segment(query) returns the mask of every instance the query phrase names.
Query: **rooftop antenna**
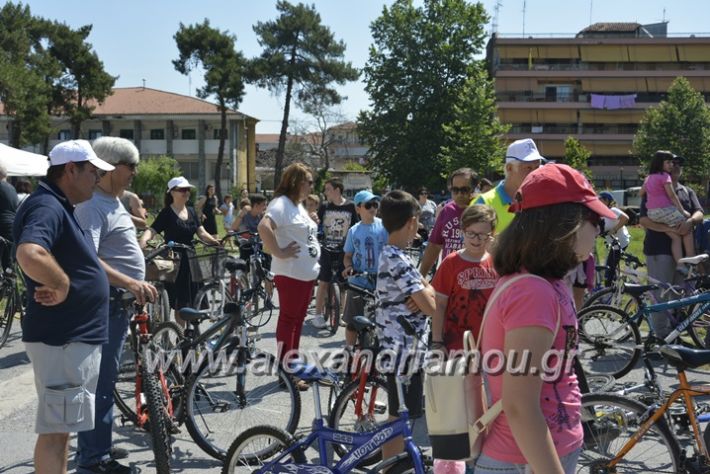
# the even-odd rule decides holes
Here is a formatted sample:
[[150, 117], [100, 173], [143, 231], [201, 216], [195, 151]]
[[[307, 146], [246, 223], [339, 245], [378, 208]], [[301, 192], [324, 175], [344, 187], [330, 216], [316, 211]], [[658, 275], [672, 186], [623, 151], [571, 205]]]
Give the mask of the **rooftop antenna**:
[[525, 26], [526, 8], [526, 0], [523, 0], [523, 7], [522, 11], [523, 15], [522, 21], [523, 19], [522, 28], [522, 35], [524, 38], [525, 34]]
[[146, 79], [142, 79], [142, 85], [143, 89], [145, 89], [146, 81]]
[[191, 76], [192, 75], [188, 74], [188, 96], [192, 96], [191, 78]]
[[666, 22], [666, 9], [664, 6], [663, 11], [663, 17], [662, 21], [665, 22]]
[[497, 0], [495, 5], [494, 8], [494, 14], [492, 20], [492, 22], [491, 35], [496, 34], [497, 34], [498, 30], [499, 17], [500, 13], [500, 9], [502, 6], [502, 0]]
[[593, 0], [590, 0], [590, 4], [589, 19], [589, 25], [593, 24], [592, 23], [592, 19], [593, 5]]

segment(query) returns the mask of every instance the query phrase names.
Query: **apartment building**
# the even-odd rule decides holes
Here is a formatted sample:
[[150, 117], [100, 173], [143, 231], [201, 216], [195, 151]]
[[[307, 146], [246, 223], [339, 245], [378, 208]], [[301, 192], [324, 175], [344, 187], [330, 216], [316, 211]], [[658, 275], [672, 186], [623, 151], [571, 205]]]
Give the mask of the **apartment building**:
[[[177, 160], [185, 177], [197, 186], [201, 193], [209, 182], [213, 184], [220, 136], [220, 114], [216, 105], [207, 101], [184, 95], [143, 87], [116, 88], [103, 104], [97, 105], [90, 120], [85, 121], [81, 128], [81, 138], [92, 140], [102, 136], [117, 136], [132, 140], [141, 152], [142, 157], [169, 155]], [[255, 129], [258, 119], [234, 110], [228, 112], [221, 185], [224, 192], [229, 192], [234, 187], [256, 189], [256, 152]], [[70, 123], [65, 117], [55, 117], [53, 121], [54, 133], [50, 140], [50, 149], [57, 143], [71, 138]], [[0, 104], [0, 142], [8, 144], [9, 119], [3, 113]], [[40, 146], [27, 147], [28, 151], [40, 152]]]
[[506, 139], [534, 138], [543, 156], [558, 159], [564, 156], [564, 141], [570, 135], [579, 139], [592, 153], [590, 163], [596, 185], [614, 188], [623, 188], [639, 184], [638, 161], [631, 153], [633, 139], [645, 110], [663, 100], [672, 81], [679, 76], [685, 76], [696, 89], [710, 99], [710, 36], [670, 37], [665, 22], [649, 25], [634, 23], [596, 23], [586, 28], [573, 37], [512, 37], [494, 34], [487, 45], [487, 57], [491, 75], [495, 80], [499, 117], [512, 126]]

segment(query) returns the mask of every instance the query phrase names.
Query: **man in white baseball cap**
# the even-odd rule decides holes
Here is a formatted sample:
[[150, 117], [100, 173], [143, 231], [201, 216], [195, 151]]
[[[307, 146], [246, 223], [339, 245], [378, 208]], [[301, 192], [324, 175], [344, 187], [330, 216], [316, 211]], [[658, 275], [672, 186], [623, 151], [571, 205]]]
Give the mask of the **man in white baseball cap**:
[[86, 237], [74, 216], [75, 205], [91, 198], [102, 172], [114, 170], [113, 166], [98, 158], [87, 141], [75, 140], [58, 144], [50, 153], [50, 166], [35, 192], [25, 200], [14, 221], [13, 234], [17, 245], [16, 258], [25, 275], [28, 296], [22, 339], [33, 367], [38, 407], [35, 429], [38, 434], [34, 455], [35, 471], [40, 472], [66, 472], [69, 433], [88, 431], [94, 428], [95, 395], [99, 372], [102, 345], [107, 341], [109, 282], [94, 248]]

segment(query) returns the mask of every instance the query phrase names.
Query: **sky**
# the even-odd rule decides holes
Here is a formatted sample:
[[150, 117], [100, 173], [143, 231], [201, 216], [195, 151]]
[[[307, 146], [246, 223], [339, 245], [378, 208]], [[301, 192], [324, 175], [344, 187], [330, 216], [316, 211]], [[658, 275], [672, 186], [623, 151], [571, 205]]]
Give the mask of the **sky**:
[[[29, 5], [33, 14], [66, 23], [73, 27], [90, 24], [94, 26], [88, 39], [109, 73], [118, 77], [115, 87], [138, 87], [144, 83], [146, 87], [195, 96], [195, 90], [203, 85], [202, 72], [196, 71], [188, 77], [176, 72], [171, 61], [179, 55], [173, 37], [181, 22], [186, 25], [200, 23], [207, 18], [212, 26], [237, 36], [236, 47], [247, 57], [259, 56], [261, 50], [252, 26], [259, 21], [268, 21], [277, 17], [276, 0], [94, 0], [31, 0], [23, 2]], [[594, 22], [638, 22], [643, 24], [669, 20], [669, 34], [676, 35], [710, 32], [707, 22], [709, 2], [702, 0], [499, 0], [498, 32], [502, 34], [573, 34]], [[366, 64], [371, 38], [369, 26], [392, 1], [372, 0], [311, 0], [322, 17], [322, 23], [330, 28], [336, 38], [346, 43], [345, 59], [360, 69]], [[245, 114], [258, 118], [257, 133], [279, 133], [283, 111], [283, 96], [272, 96], [268, 90], [247, 86], [243, 100], [238, 109]], [[339, 88], [340, 93], [347, 98], [339, 108], [345, 120], [355, 120], [359, 111], [369, 106], [362, 78]], [[292, 107], [291, 127], [316, 128], [313, 121]], [[496, 0], [483, 0], [486, 10], [492, 18]], [[414, 4], [421, 5], [423, 0], [415, 0]], [[491, 31], [490, 21], [485, 30]]]

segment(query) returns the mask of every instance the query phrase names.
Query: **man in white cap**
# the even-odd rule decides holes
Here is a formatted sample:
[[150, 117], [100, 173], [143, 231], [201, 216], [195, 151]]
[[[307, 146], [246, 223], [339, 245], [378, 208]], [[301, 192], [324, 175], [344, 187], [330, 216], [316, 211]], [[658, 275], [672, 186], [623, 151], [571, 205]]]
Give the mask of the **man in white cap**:
[[525, 178], [529, 173], [538, 168], [545, 159], [541, 156], [534, 141], [529, 138], [515, 141], [507, 147], [504, 172], [505, 178], [492, 189], [476, 198], [472, 204], [485, 204], [491, 207], [496, 211], [498, 221], [495, 232], [500, 233], [510, 224], [515, 214], [508, 211], [508, 207], [512, 204], [515, 194]]
[[28, 304], [23, 322], [23, 340], [33, 367], [38, 398], [38, 407], [35, 431], [39, 434], [34, 453], [36, 473], [66, 472], [69, 433], [94, 429], [94, 395], [98, 378], [102, 346], [107, 340], [107, 325], [109, 294], [109, 282], [93, 247], [82, 231], [74, 216], [74, 205], [90, 199], [103, 171], [112, 171], [115, 167], [98, 158], [86, 140], [74, 140], [57, 144], [49, 154], [50, 162], [46, 177], [17, 213], [13, 228], [17, 251], [17, 260], [26, 277]]
[[116, 167], [113, 171], [108, 171], [101, 179], [91, 199], [76, 206], [75, 216], [85, 234], [91, 239], [111, 285], [108, 319], [108, 342], [102, 346], [102, 357], [95, 399], [95, 425], [93, 430], [79, 433], [77, 440], [77, 474], [101, 473], [126, 474], [132, 472], [129, 467], [120, 464], [115, 460], [127, 456], [122, 450], [112, 449], [113, 405], [113, 396], [122, 350], [128, 330], [130, 316], [122, 295], [128, 290], [134, 295], [138, 304], [156, 300], [157, 294], [155, 287], [143, 281], [145, 274], [144, 256], [139, 246], [131, 215], [120, 202], [123, 191], [131, 184], [139, 163], [139, 151], [131, 141], [116, 137], [101, 137], [92, 143], [93, 152]]

